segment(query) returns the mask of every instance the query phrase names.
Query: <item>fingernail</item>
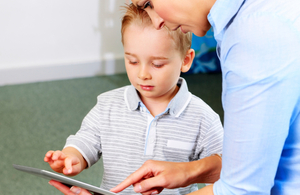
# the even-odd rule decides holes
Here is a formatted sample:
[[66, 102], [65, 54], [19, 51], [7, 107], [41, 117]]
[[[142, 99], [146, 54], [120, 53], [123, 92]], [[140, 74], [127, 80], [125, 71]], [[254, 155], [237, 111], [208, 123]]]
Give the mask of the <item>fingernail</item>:
[[51, 182], [49, 181], [48, 183], [52, 186], [53, 186]]
[[136, 184], [134, 187], [134, 191], [138, 193], [139, 191], [140, 193], [142, 189], [140, 184]]
[[70, 189], [70, 191], [71, 191], [76, 194], [80, 194], [81, 190], [81, 188], [75, 187], [73, 185]]
[[151, 195], [155, 195], [158, 194], [158, 191], [155, 191], [151, 193]]

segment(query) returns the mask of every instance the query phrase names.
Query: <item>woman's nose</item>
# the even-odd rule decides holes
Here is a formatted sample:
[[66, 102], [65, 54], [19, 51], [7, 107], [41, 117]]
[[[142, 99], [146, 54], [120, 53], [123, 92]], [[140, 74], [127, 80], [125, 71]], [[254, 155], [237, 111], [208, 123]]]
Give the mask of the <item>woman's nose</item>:
[[165, 23], [164, 21], [156, 12], [152, 11], [153, 12], [148, 12], [148, 14], [150, 17], [155, 28], [158, 30], [164, 27]]

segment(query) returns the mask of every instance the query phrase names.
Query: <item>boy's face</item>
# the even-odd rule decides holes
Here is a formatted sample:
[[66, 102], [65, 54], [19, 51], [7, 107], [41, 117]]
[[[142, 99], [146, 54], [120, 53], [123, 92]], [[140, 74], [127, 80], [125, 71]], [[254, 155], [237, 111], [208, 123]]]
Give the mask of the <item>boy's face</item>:
[[180, 28], [184, 33], [188, 32], [192, 32], [198, 36], [204, 36], [209, 29], [210, 29], [210, 25], [208, 21], [207, 16], [209, 12], [211, 3], [216, 0], [198, 0], [197, 2], [192, 0], [131, 0], [134, 4], [147, 12], [156, 28], [158, 29], [165, 24], [169, 29], [174, 30]]
[[128, 77], [131, 83], [139, 92], [142, 101], [148, 100], [169, 101], [173, 98], [177, 91], [176, 90], [177, 82], [180, 75], [183, 60], [179, 51], [175, 49], [175, 43], [168, 34], [166, 29], [157, 30], [152, 26], [144, 28], [135, 24], [131, 24], [126, 29], [123, 36], [124, 40], [125, 64]]

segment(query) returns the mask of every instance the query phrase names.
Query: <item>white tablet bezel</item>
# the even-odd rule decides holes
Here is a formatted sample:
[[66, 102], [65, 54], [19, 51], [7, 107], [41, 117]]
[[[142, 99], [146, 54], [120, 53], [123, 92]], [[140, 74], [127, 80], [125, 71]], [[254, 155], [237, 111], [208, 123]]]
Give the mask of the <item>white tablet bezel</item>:
[[78, 180], [73, 179], [60, 174], [55, 173], [48, 171], [36, 168], [20, 165], [13, 164], [13, 167], [18, 170], [35, 175], [46, 179], [53, 180], [60, 182], [69, 186], [77, 186], [88, 190], [89, 191], [99, 195], [114, 195], [117, 194], [110, 191], [82, 182]]

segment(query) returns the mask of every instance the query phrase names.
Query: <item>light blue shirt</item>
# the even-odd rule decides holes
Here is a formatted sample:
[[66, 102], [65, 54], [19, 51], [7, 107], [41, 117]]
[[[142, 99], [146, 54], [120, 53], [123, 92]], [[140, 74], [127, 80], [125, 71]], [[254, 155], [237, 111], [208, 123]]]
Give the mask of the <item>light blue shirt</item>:
[[300, 0], [217, 0], [210, 12], [208, 18], [214, 30], [214, 34], [218, 43], [217, 50], [221, 64], [223, 79], [222, 101], [225, 115], [224, 124], [223, 166], [220, 178], [214, 185], [214, 195], [270, 194], [291, 195], [300, 193]]

